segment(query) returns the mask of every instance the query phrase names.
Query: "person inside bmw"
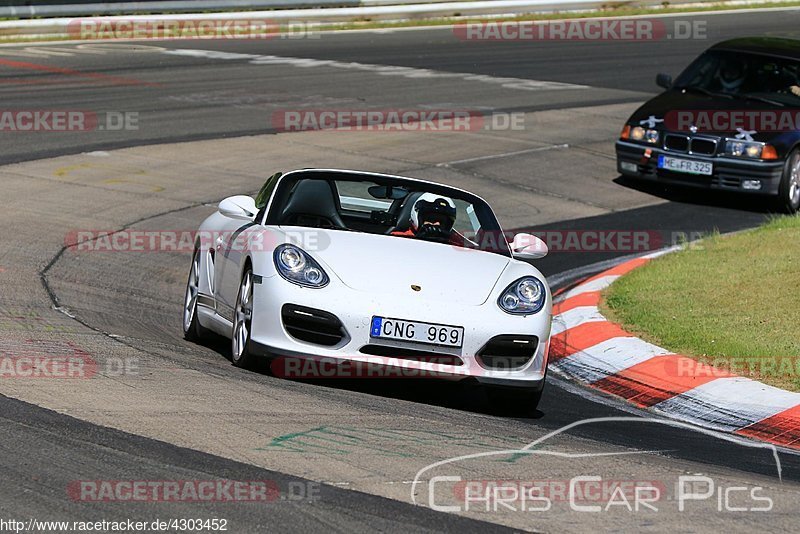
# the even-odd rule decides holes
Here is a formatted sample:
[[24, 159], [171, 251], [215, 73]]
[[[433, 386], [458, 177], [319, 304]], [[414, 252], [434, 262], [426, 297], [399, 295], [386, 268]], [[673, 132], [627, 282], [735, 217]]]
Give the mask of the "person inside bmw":
[[741, 91], [741, 87], [745, 80], [747, 72], [747, 65], [742, 61], [735, 58], [724, 58], [720, 63], [719, 67], [715, 76], [720, 88], [721, 92], [727, 94], [735, 94]]
[[[747, 92], [752, 87], [744, 88], [748, 83], [748, 64], [741, 59], [728, 57], [721, 60], [714, 78], [721, 93], [729, 95], [734, 95]], [[758, 82], [757, 89], [762, 90], [769, 90], [769, 79], [775, 77], [778, 81], [777, 86], [772, 89], [776, 92], [785, 94], [789, 93], [795, 96], [800, 96], [800, 85], [796, 71], [790, 72], [786, 66], [782, 67], [774, 63], [761, 64], [754, 74]]]
[[452, 199], [431, 193], [425, 193], [416, 200], [411, 212], [409, 229], [402, 231], [392, 231], [391, 235], [403, 237], [408, 237], [462, 246], [465, 238], [452, 228], [456, 220], [456, 206]]

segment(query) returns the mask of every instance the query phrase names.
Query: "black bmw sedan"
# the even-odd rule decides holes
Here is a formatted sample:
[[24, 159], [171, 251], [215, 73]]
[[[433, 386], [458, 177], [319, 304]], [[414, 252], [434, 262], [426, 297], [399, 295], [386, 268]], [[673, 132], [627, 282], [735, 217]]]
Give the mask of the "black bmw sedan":
[[669, 74], [658, 74], [656, 83], [666, 90], [637, 109], [625, 124], [616, 145], [618, 171], [623, 176], [662, 183], [732, 191], [772, 197], [777, 210], [793, 213], [800, 209], [800, 40], [760, 37], [727, 40], [712, 46], [691, 63], [674, 81]]

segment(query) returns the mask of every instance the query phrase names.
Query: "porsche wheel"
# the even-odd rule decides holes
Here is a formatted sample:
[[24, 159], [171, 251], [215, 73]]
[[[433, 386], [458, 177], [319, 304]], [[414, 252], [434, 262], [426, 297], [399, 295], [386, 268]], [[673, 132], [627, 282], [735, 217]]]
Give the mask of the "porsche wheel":
[[195, 249], [193, 256], [185, 293], [183, 313], [183, 331], [185, 339], [191, 341], [197, 341], [205, 337], [207, 330], [200, 325], [197, 314], [197, 304], [199, 291], [200, 269], [200, 249]]
[[254, 362], [254, 357], [250, 351], [250, 340], [252, 320], [253, 302], [253, 275], [251, 266], [247, 266], [241, 280], [234, 312], [234, 318], [232, 332], [232, 362], [236, 367], [248, 368], [252, 367]]
[[794, 150], [787, 159], [779, 189], [776, 206], [779, 211], [792, 214], [800, 211], [800, 150]]

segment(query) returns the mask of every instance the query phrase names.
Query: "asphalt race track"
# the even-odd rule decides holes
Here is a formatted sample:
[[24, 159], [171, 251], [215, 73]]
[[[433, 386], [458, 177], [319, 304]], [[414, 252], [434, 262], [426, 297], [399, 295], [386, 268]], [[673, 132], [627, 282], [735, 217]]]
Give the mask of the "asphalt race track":
[[[598, 420], [547, 438], [531, 453], [476, 457], [425, 472], [421, 487], [412, 484], [419, 470], [447, 458], [519, 448], [572, 423], [595, 418], [640, 418], [649, 415], [552, 375], [537, 414], [531, 419], [493, 412], [471, 387], [438, 382], [401, 380], [296, 382], [231, 367], [224, 341], [193, 345], [181, 338], [180, 313], [190, 251], [92, 252], [71, 248], [77, 230], [192, 230], [226, 195], [254, 192], [274, 171], [305, 167], [358, 168], [434, 179], [473, 190], [491, 202], [505, 228], [566, 232], [607, 231], [643, 233], [651, 250], [712, 231], [729, 232], [756, 226], [770, 215], [760, 200], [642, 187], [621, 180], [615, 171], [612, 144], [626, 115], [657, 90], [653, 80], [658, 71], [676, 74], [692, 57], [719, 39], [754, 34], [795, 35], [800, 10], [681, 17], [704, 24], [707, 38], [643, 42], [463, 42], [450, 30], [345, 32], [295, 40], [56, 44], [0, 46], [0, 92], [4, 108], [96, 111], [102, 126], [108, 114], [135, 116], [136, 129], [97, 128], [86, 132], [0, 132], [3, 246], [0, 252], [0, 337], [3, 353], [88, 354], [98, 367], [91, 380], [0, 379], [1, 464], [0, 519], [79, 520], [226, 518], [231, 532], [288, 531], [488, 531], [505, 527], [541, 531], [635, 530], [648, 531], [784, 531], [797, 527], [800, 456], [656, 421]], [[451, 504], [459, 489], [443, 483], [435, 495], [428, 482], [433, 474], [473, 481], [544, 480], [556, 485], [580, 475], [619, 481], [649, 481], [671, 496], [658, 502], [658, 509], [581, 512], [556, 497], [547, 511], [472, 508], [449, 513], [431, 510], [430, 503]], [[468, 132], [282, 132], [274, 113], [294, 109], [391, 109], [462, 109], [524, 115], [524, 129], [484, 128]], [[69, 489], [76, 481], [271, 480], [282, 496], [269, 503], [105, 502], [75, 498]], [[641, 251], [622, 248], [593, 251], [555, 251], [537, 264], [557, 289], [600, 263]], [[679, 510], [672, 490], [680, 476], [711, 477], [717, 491]], [[729, 503], [725, 489], [742, 487], [772, 499], [770, 512], [738, 491]]]

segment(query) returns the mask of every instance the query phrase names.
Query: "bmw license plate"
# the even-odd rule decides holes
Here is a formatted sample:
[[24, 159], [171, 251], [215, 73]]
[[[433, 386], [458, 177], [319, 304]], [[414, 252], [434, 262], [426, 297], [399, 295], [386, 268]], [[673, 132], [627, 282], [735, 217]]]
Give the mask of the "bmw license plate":
[[659, 155], [658, 160], [658, 168], [678, 172], [702, 175], [713, 175], [713, 169], [712, 163], [685, 159]]
[[389, 339], [461, 348], [463, 344], [464, 328], [462, 327], [388, 318], [373, 316], [371, 324], [370, 338]]

